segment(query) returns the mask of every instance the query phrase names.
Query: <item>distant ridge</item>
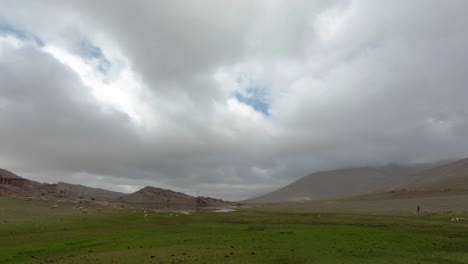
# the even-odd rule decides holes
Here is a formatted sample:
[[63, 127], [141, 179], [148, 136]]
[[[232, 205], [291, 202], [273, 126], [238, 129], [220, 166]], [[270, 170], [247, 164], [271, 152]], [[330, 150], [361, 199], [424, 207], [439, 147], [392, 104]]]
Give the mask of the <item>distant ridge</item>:
[[431, 164], [404, 165], [390, 164], [390, 165], [374, 168], [367, 167], [342, 169], [316, 172], [306, 176], [288, 185], [270, 193], [251, 199], [245, 200], [246, 203], [268, 203], [326, 199], [337, 198], [362, 193], [369, 192], [379, 187], [381, 187], [398, 178], [431, 167]]
[[[94, 203], [104, 205], [110, 205], [114, 206], [126, 204], [135, 207], [141, 207], [159, 209], [192, 209], [200, 207], [215, 207], [220, 206], [235, 205], [235, 203], [209, 197], [194, 197], [180, 192], [148, 186], [132, 194], [128, 194], [107, 190], [100, 188], [94, 188], [82, 185], [59, 182], [56, 184], [44, 184], [31, 181], [33, 183], [27, 187], [21, 187], [8, 184], [0, 184], [0, 196], [19, 197], [28, 197], [28, 199], [37, 199], [53, 201], [84, 203]], [[4, 178], [15, 179], [25, 179], [5, 169], [0, 169], [0, 176]]]
[[126, 203], [132, 204], [132, 205], [144, 207], [163, 208], [189, 208], [219, 206], [232, 205], [235, 203], [224, 201], [224, 200], [207, 197], [194, 197], [180, 192], [176, 192], [171, 190], [148, 186], [132, 194], [121, 197], [120, 201]]
[[19, 179], [25, 179], [17, 175], [10, 171], [3, 169], [0, 168], [0, 177], [2, 178]]
[[120, 197], [127, 195], [127, 194], [119, 192], [112, 191], [100, 188], [94, 188], [82, 185], [66, 183], [64, 182], [58, 182], [57, 184], [57, 188], [58, 190], [63, 191], [69, 194], [72, 194], [82, 196], [91, 197], [95, 199], [115, 200], [119, 198]]
[[416, 173], [407, 176], [390, 183], [385, 189], [389, 190], [401, 189], [420, 190], [468, 190], [468, 158], [453, 162]]

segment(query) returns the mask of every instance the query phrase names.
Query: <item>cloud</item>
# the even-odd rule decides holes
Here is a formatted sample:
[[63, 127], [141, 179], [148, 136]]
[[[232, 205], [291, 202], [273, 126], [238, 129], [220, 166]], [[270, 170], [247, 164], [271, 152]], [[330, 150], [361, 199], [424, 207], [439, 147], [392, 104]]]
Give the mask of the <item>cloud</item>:
[[156, 2], [152, 1], [43, 1], [39, 2], [0, 0], [0, 161], [3, 166], [42, 181], [68, 181], [127, 191], [149, 184], [183, 191], [233, 199], [245, 198], [274, 188], [316, 170], [391, 163], [427, 162], [466, 157], [468, 146], [464, 138], [468, 131], [466, 102], [468, 77], [464, 72], [467, 66], [468, 23], [463, 12], [468, 6], [464, 1], [413, 1], [409, 3], [381, 1], [331, 1], [316, 3], [309, 1], [203, 1], [189, 4], [185, 1]]

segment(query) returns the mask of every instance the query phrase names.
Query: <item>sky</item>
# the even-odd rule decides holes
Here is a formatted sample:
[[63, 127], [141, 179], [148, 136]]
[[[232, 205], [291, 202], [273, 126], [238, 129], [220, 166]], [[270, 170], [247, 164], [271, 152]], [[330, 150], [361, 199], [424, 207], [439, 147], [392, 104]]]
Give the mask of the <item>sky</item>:
[[62, 181], [126, 192], [132, 192], [149, 185], [183, 192], [233, 200], [245, 199], [278, 188], [314, 171], [353, 167], [434, 162], [468, 157], [468, 20], [466, 15], [468, 1], [462, 0], [354, 0], [293, 0], [207, 0], [193, 1], [171, 0], [102, 0], [60, 1], [0, 0], [0, 166], [24, 177], [42, 182]]

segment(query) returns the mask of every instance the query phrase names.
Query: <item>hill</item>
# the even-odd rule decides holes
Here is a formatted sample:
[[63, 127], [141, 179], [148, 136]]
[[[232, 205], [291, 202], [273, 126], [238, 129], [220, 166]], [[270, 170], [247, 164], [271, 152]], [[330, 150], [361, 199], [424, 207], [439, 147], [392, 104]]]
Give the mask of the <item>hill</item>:
[[458, 196], [463, 197], [468, 197], [468, 159], [461, 160], [438, 166], [402, 177], [368, 193], [345, 197], [345, 200], [376, 200], [413, 199], [427, 197], [437, 198]]
[[28, 197], [28, 199], [63, 202], [84, 203], [89, 203], [105, 205], [112, 205], [117, 198], [126, 194], [106, 190], [97, 188], [93, 188], [81, 185], [70, 184], [62, 182], [55, 184], [40, 183], [21, 177], [10, 171], [4, 169], [0, 169], [0, 178], [5, 178], [25, 181], [25, 185], [5, 184], [0, 184], [0, 196], [9, 197]]
[[386, 185], [382, 190], [392, 192], [406, 192], [410, 191], [429, 192], [468, 192], [468, 158], [453, 162], [416, 173], [407, 176], [399, 179]]
[[76, 184], [72, 184], [63, 182], [59, 182], [57, 185], [57, 190], [62, 191], [66, 193], [80, 196], [85, 197], [91, 197], [95, 199], [104, 200], [115, 200], [128, 194], [117, 192], [111, 191], [104, 189], [98, 188], [94, 188], [86, 186]]
[[16, 186], [9, 184], [0, 184], [0, 196], [15, 197], [27, 197], [30, 199], [38, 199], [42, 200], [81, 203], [89, 203], [105, 205], [127, 204], [134, 207], [139, 207], [159, 209], [193, 209], [201, 207], [214, 207], [219, 206], [234, 205], [234, 203], [218, 199], [207, 197], [195, 197], [182, 193], [170, 190], [153, 187], [146, 187], [132, 194], [126, 194], [107, 190], [99, 188], [94, 188], [82, 185], [60, 182], [56, 184], [43, 184], [25, 179], [7, 170], [0, 169], [0, 178], [16, 179], [25, 180], [29, 183], [27, 186]]
[[119, 201], [137, 207], [153, 208], [157, 209], [168, 208], [173, 208], [188, 209], [200, 207], [207, 207], [231, 205], [234, 203], [208, 197], [195, 197], [182, 193], [170, 190], [153, 187], [148, 186], [132, 194], [121, 197]]
[[20, 180], [19, 181], [24, 184], [18, 185], [13, 183], [7, 184], [0, 181], [0, 196], [13, 196], [17, 195], [24, 196], [28, 196], [30, 193], [35, 191], [41, 184], [37, 182], [23, 178], [12, 172], [4, 169], [0, 169], [0, 179], [11, 179], [16, 181]]
[[23, 179], [23, 178], [10, 171], [3, 169], [0, 168], [0, 178], [8, 178], [19, 179]]
[[284, 187], [270, 193], [251, 199], [244, 201], [248, 203], [266, 203], [281, 202], [336, 198], [361, 193], [365, 193], [382, 186], [398, 178], [411, 173], [422, 170], [431, 166], [428, 164], [406, 165], [400, 165], [393, 164], [376, 168], [363, 167], [361, 168], [353, 168], [316, 172], [306, 176]]

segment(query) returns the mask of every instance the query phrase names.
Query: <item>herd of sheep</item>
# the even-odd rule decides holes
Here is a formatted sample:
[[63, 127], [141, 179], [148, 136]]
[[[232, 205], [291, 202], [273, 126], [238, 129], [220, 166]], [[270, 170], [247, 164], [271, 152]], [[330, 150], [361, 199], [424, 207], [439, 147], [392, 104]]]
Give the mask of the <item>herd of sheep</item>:
[[[75, 206], [74, 205], [73, 210], [77, 210], [81, 212], [81, 214], [87, 214], [88, 212], [85, 208], [81, 207], [82, 206], [78, 207]], [[54, 205], [50, 208], [54, 209], [58, 208], [58, 205]], [[99, 207], [98, 211], [102, 210]]]
[[[79, 207], [75, 206], [74, 205], [73, 210], [77, 210], [83, 214], [88, 214], [88, 210], [83, 207], [79, 206]], [[427, 210], [423, 211], [423, 214], [427, 216], [435, 215], [441, 213], [438, 211], [430, 211]], [[464, 222], [466, 218], [460, 217], [453, 217], [449, 219], [452, 222]], [[149, 215], [149, 211], [140, 209], [139, 212], [142, 212], [145, 219], [147, 219]], [[455, 213], [451, 210], [446, 210], [448, 211], [440, 212], [446, 214], [447, 214], [451, 216]], [[172, 213], [169, 215], [172, 217], [176, 217], [180, 215], [173, 213]], [[50, 208], [54, 209], [58, 208], [58, 205], [54, 205]], [[468, 212], [464, 210], [460, 212], [463, 214], [467, 214]], [[31, 200], [32, 198], [33, 197], [29, 197], [26, 199]], [[101, 207], [96, 210], [101, 211]], [[135, 213], [138, 211], [133, 211]], [[119, 209], [122, 210], [124, 209]]]
[[[435, 211], [430, 211], [426, 210], [422, 213], [427, 216], [435, 215], [440, 213], [443, 214], [449, 214], [447, 215], [451, 216], [455, 213], [451, 210], [448, 210], [443, 212]], [[460, 222], [465, 221], [465, 218], [461, 217], [453, 217], [449, 219], [451, 220], [449, 221], [454, 222]], [[468, 212], [465, 210], [461, 211], [462, 214], [467, 214]]]
[[[88, 214], [88, 210], [83, 207], [79, 206], [75, 206], [71, 209], [76, 210], [77, 210], [83, 214]], [[146, 220], [147, 219], [149, 215], [149, 211], [145, 210], [139, 210], [139, 212], [143, 212], [143, 216]], [[175, 217], [180, 216], [177, 214], [172, 213], [168, 216]], [[55, 209], [59, 207], [58, 205], [55, 205], [51, 206], [51, 209]], [[97, 208], [98, 212], [102, 211], [101, 210], [101, 208]], [[121, 211], [124, 209], [118, 209]], [[135, 214], [138, 211], [134, 211]]]

